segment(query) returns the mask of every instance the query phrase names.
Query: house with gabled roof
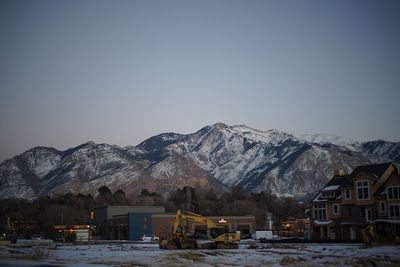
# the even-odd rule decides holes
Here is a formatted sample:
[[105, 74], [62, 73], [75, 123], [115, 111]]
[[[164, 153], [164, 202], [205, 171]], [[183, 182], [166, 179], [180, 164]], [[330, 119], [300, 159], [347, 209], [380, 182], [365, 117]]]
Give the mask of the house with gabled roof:
[[332, 178], [318, 193], [311, 202], [313, 219], [313, 239], [320, 240], [357, 241], [361, 240], [361, 230], [376, 220], [386, 220], [391, 223], [400, 226], [400, 184], [399, 171], [396, 165], [392, 163], [386, 163], [382, 164], [374, 164], [356, 167], [351, 174], [346, 175], [341, 171], [336, 171]]

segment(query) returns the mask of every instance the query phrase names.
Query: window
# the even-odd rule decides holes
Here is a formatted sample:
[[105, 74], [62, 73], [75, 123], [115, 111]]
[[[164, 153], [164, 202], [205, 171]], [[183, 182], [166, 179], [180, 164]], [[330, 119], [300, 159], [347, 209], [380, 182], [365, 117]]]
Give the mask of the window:
[[345, 189], [345, 200], [351, 200], [351, 190], [349, 189]]
[[400, 216], [400, 204], [388, 204], [389, 216], [391, 218], [399, 218]]
[[334, 198], [335, 196], [335, 192], [333, 191], [323, 191], [322, 194], [322, 198]]
[[387, 187], [387, 198], [388, 200], [399, 199], [400, 197], [400, 187], [398, 186], [389, 186], [391, 187]]
[[317, 220], [327, 220], [326, 209], [326, 205], [324, 204], [315, 204], [314, 207], [314, 219]]
[[368, 184], [368, 180], [361, 180], [363, 181], [358, 181], [356, 182], [357, 188], [357, 196], [359, 200], [365, 200], [369, 199], [369, 193]]
[[380, 201], [380, 206], [379, 204], [380, 208], [380, 212], [386, 212], [386, 202], [384, 201]]
[[339, 208], [339, 204], [333, 204], [332, 206], [333, 210], [333, 214], [334, 216], [338, 216], [340, 212]]

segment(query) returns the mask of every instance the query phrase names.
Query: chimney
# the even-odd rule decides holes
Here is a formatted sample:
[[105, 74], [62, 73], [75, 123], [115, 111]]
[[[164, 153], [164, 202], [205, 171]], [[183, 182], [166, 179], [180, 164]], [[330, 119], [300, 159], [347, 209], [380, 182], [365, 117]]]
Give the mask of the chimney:
[[344, 176], [344, 170], [340, 168], [336, 169], [334, 171], [334, 176]]

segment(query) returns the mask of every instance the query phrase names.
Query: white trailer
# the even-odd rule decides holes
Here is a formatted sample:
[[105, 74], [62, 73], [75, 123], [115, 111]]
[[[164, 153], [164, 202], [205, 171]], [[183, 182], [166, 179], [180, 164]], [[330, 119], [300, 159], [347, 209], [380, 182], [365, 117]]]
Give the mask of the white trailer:
[[257, 231], [256, 230], [254, 239], [261, 241], [265, 241], [264, 242], [268, 240], [272, 240], [273, 236], [273, 232], [269, 230], [260, 230], [262, 231]]
[[76, 241], [81, 242], [88, 242], [89, 240], [89, 229], [77, 229], [76, 232]]

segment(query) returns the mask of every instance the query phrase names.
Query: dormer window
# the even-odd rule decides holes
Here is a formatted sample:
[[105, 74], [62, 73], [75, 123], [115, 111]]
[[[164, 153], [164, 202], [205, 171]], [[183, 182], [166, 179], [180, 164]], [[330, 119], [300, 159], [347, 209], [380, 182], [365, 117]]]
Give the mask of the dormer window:
[[322, 194], [322, 198], [334, 198], [335, 196], [335, 191], [323, 191]]
[[368, 180], [361, 180], [356, 182], [357, 194], [357, 199], [360, 200], [365, 200], [369, 199], [369, 193]]

